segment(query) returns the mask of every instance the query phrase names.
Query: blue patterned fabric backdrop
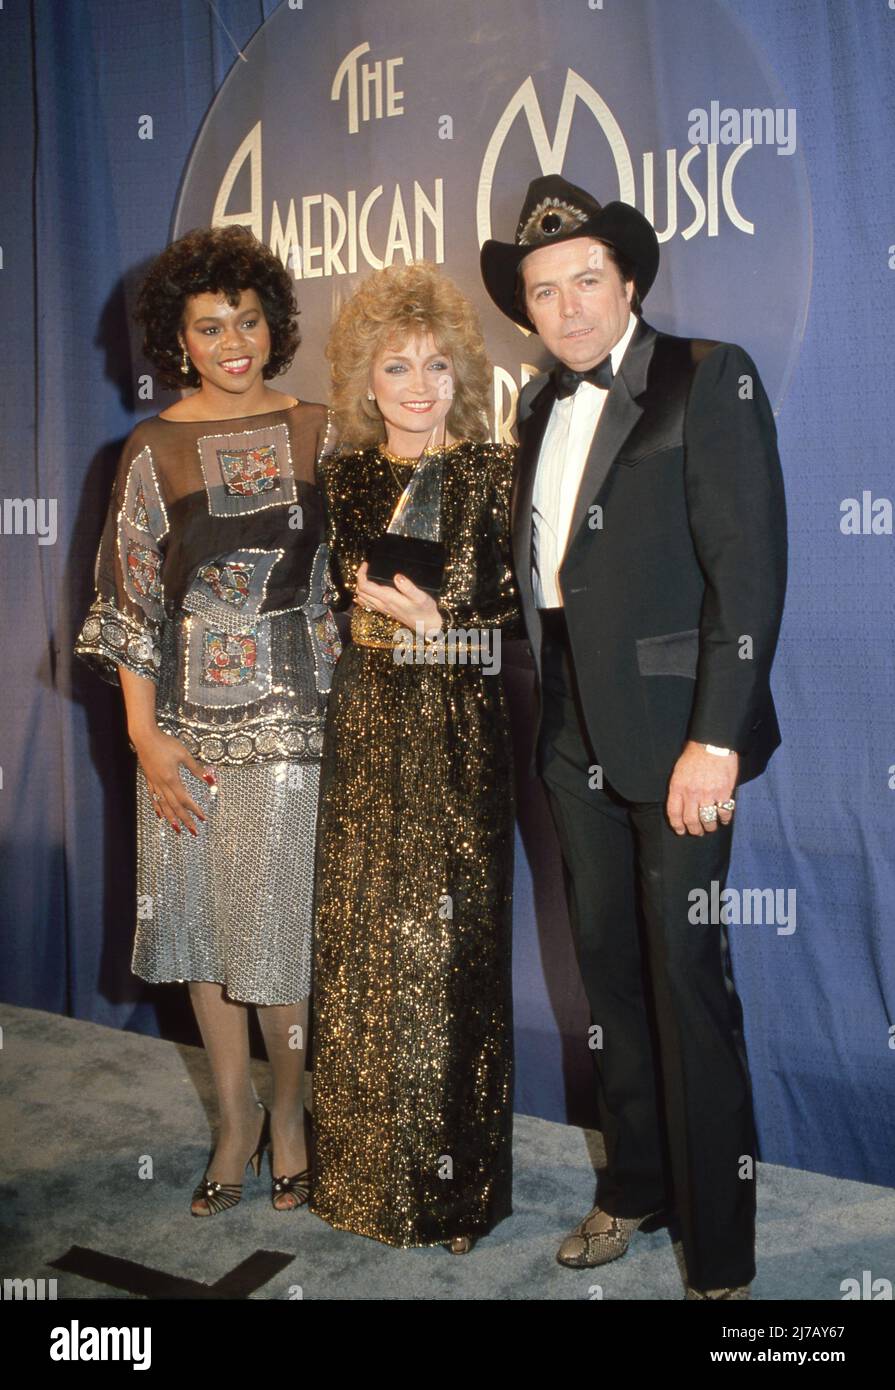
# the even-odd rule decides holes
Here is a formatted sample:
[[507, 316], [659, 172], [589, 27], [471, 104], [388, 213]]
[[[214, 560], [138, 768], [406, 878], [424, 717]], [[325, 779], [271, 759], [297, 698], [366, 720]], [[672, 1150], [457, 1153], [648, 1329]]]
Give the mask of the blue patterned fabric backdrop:
[[[0, 989], [5, 1000], [124, 1028], [169, 1034], [185, 1027], [183, 991], [145, 988], [128, 971], [134, 919], [133, 772], [118, 693], [73, 663], [71, 645], [92, 594], [92, 567], [118, 449], [137, 418], [161, 410], [170, 397], [140, 393], [146, 366], [129, 316], [140, 274], [172, 235], [212, 218], [215, 200], [288, 249], [290, 197], [307, 253], [322, 195], [332, 195], [346, 221], [343, 276], [322, 260], [297, 283], [305, 343], [283, 386], [314, 400], [325, 397], [324, 335], [334, 307], [390, 245], [439, 259], [481, 307], [504, 428], [520, 381], [544, 359], [490, 308], [474, 272], [481, 231], [509, 239], [525, 186], [547, 160], [605, 198], [627, 191], [663, 232], [663, 266], [645, 316], [660, 330], [739, 340], [755, 357], [776, 407], [789, 510], [792, 569], [773, 684], [784, 740], [765, 777], [741, 792], [730, 885], [782, 893], [788, 922], [730, 925], [735, 974], [744, 1007], [763, 1160], [895, 1185], [895, 717], [893, 713], [893, 389], [895, 13], [884, 0], [521, 0], [263, 3], [259, 0], [7, 0], [0, 12], [4, 200], [0, 209], [0, 301], [6, 333], [0, 465], [3, 668], [0, 781], [3, 928]], [[584, 1002], [569, 941], [557, 857], [545, 805], [521, 758], [515, 921], [517, 1110], [595, 1123]], [[689, 110], [771, 105], [794, 113], [793, 150], [745, 150], [722, 136], [687, 162]], [[337, 61], [367, 42], [369, 65], [382, 60], [384, 110], [350, 110], [351, 65], [335, 94]], [[506, 669], [520, 749], [530, 715], [530, 671], [510, 657]], [[368, 244], [351, 274], [349, 247], [369, 195]], [[562, 110], [575, 97], [567, 143], [561, 144]]]

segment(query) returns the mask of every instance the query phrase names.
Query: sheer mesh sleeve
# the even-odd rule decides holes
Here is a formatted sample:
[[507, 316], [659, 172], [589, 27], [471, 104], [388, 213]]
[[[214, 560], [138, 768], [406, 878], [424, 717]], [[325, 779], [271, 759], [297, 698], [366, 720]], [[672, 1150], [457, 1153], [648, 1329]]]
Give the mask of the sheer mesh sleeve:
[[334, 413], [330, 408], [326, 408], [325, 418], [318, 433], [317, 446], [317, 462], [336, 452], [339, 446]]
[[161, 655], [159, 637], [164, 616], [161, 571], [163, 556], [162, 542], [168, 531], [167, 516], [149, 446], [139, 447], [137, 431], [123, 448], [95, 566], [95, 596], [73, 649], [107, 681], [119, 685], [118, 665], [157, 683]]

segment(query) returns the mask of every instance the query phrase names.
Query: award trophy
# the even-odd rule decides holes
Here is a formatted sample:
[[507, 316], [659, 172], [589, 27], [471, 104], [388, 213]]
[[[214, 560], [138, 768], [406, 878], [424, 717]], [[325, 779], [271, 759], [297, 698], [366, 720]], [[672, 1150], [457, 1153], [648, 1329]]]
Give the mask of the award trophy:
[[434, 597], [438, 595], [442, 586], [446, 552], [441, 536], [442, 458], [438, 453], [420, 458], [397, 504], [385, 534], [373, 542], [368, 555], [368, 578], [373, 582], [394, 587], [395, 573], [403, 574], [422, 590]]

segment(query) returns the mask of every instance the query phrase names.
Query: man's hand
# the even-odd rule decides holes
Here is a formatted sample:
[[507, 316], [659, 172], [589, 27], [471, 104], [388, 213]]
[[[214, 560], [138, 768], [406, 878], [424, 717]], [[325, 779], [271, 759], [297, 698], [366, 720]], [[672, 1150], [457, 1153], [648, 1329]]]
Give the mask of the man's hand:
[[698, 811], [699, 806], [712, 806], [732, 799], [739, 768], [739, 756], [733, 751], [726, 758], [708, 753], [704, 744], [688, 740], [674, 768], [670, 781], [666, 809], [668, 820], [675, 833], [682, 835], [688, 832], [696, 836], [714, 832], [719, 824], [726, 825], [730, 823], [734, 812], [718, 810], [718, 820], [705, 825], [699, 818]]

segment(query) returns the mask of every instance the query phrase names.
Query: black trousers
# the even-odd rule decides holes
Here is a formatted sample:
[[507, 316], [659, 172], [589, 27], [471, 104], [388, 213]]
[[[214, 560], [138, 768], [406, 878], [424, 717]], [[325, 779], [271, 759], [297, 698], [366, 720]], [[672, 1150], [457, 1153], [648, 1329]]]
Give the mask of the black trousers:
[[755, 1142], [751, 1089], [742, 1030], [742, 1008], [732, 980], [725, 925], [691, 923], [692, 889], [723, 891], [730, 860], [732, 825], [701, 836], [677, 836], [668, 824], [663, 803], [630, 803], [599, 777], [599, 751], [590, 747], [584, 726], [562, 610], [543, 610], [542, 719], [537, 762], [546, 787], [563, 857], [570, 916], [579, 965], [594, 1024], [591, 1040], [607, 1166], [598, 1177], [597, 1200], [607, 1212], [631, 1218], [662, 1208], [678, 1217], [689, 1283], [700, 1290], [750, 1283], [754, 1276]]

